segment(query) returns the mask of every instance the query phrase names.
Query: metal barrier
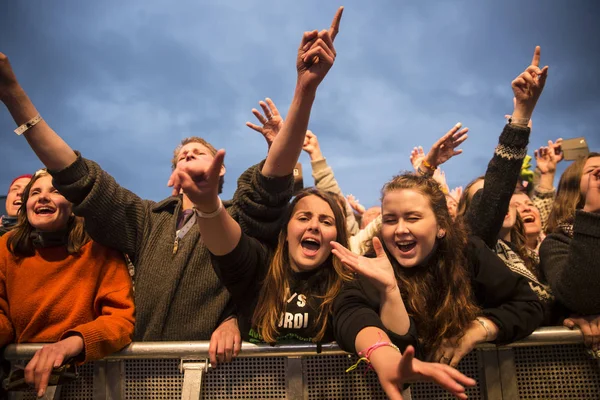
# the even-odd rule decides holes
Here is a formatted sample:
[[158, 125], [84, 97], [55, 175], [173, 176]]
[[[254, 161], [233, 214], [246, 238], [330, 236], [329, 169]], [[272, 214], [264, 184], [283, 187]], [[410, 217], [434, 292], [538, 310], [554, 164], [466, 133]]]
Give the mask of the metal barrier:
[[[305, 344], [278, 346], [243, 344], [241, 353], [235, 361], [210, 369], [207, 359], [208, 342], [137, 342], [101, 361], [83, 366], [80, 370], [80, 379], [61, 388], [61, 399], [243, 399], [386, 399], [374, 373], [353, 372], [345, 374], [345, 369], [356, 361], [356, 357], [343, 352], [336, 344], [323, 345], [319, 355], [315, 345]], [[502, 347], [486, 344], [479, 347], [462, 360], [459, 366], [461, 371], [477, 380], [478, 385], [468, 390], [469, 399], [600, 399], [600, 372], [598, 362], [587, 357], [580, 332], [560, 327], [540, 328], [526, 339]], [[420, 399], [449, 399], [452, 397], [435, 385], [427, 383], [412, 384], [405, 398]], [[29, 359], [43, 345], [39, 344], [9, 345], [4, 354], [6, 359], [13, 361]], [[23, 399], [36, 398], [32, 393], [11, 397]]]

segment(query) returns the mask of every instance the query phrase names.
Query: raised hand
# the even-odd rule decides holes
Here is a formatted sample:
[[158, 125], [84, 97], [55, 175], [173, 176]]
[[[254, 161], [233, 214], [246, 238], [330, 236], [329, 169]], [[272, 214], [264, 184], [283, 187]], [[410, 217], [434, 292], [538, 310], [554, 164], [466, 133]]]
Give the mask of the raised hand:
[[455, 150], [458, 146], [464, 142], [468, 137], [467, 133], [469, 129], [467, 128], [460, 129], [463, 125], [459, 122], [435, 143], [425, 157], [425, 161], [433, 168], [431, 172], [454, 156], [461, 154], [462, 150]]
[[311, 160], [315, 160], [323, 158], [317, 136], [311, 131], [307, 129], [305, 139], [303, 145], [303, 150], [309, 154]]
[[219, 150], [208, 167], [203, 163], [192, 162], [180, 162], [177, 167], [173, 172], [168, 182], [168, 186], [173, 187], [173, 195], [176, 196], [183, 191], [199, 211], [207, 213], [214, 212], [219, 206], [218, 190], [219, 188], [220, 176], [224, 174], [225, 170], [223, 165], [225, 153], [225, 150]]
[[350, 194], [346, 197], [346, 198], [348, 202], [352, 208], [358, 215], [362, 216], [366, 210], [365, 208], [354, 195]]
[[445, 173], [445, 172], [438, 167], [434, 172], [433, 174], [433, 178], [441, 187], [443, 192], [445, 193], [449, 193], [449, 188], [446, 180]]
[[557, 163], [561, 161], [563, 157], [563, 153], [560, 149], [562, 141], [562, 138], [558, 138], [555, 144], [550, 139], [548, 142], [548, 146], [543, 146], [533, 152], [536, 160], [536, 166], [539, 170], [541, 174], [554, 174], [556, 170]]
[[462, 185], [451, 190], [449, 194], [456, 202], [457, 203], [459, 202], [463, 192], [463, 188]]
[[538, 45], [534, 51], [532, 62], [511, 84], [515, 99], [515, 109], [512, 116], [515, 119], [530, 119], [535, 108], [537, 102], [542, 92], [546, 82], [548, 71], [548, 66], [541, 68], [539, 67], [540, 63], [541, 50]]
[[379, 238], [375, 237], [373, 240], [373, 246], [376, 254], [376, 258], [369, 258], [355, 254], [337, 242], [331, 242], [332, 248], [332, 253], [339, 258], [342, 263], [351, 270], [364, 276], [369, 279], [374, 286], [382, 293], [397, 289], [397, 282], [393, 268], [384, 250]]
[[588, 180], [588, 186], [583, 211], [594, 213], [600, 213], [600, 168], [596, 168], [590, 172], [587, 178]]
[[18, 82], [8, 58], [4, 53], [0, 53], [0, 99], [4, 100], [10, 92], [19, 87]]
[[408, 346], [398, 362], [397, 356], [390, 352], [383, 357], [376, 352], [382, 352], [379, 349], [374, 352], [372, 359], [372, 364], [377, 374], [382, 387], [391, 400], [402, 400], [400, 389], [404, 383], [423, 381], [430, 381], [435, 383], [447, 390], [459, 399], [466, 399], [465, 386], [474, 386], [476, 382], [450, 366], [444, 364], [424, 362], [414, 358], [415, 352], [413, 346]]
[[410, 159], [411, 163], [415, 172], [418, 172], [418, 169], [422, 162], [425, 158], [425, 154], [423, 149], [420, 145], [417, 149], [415, 146], [411, 152], [410, 157]]
[[335, 14], [333, 21], [329, 30], [305, 32], [300, 46], [298, 50], [297, 61], [298, 84], [303, 87], [315, 90], [327, 74], [335, 60], [336, 54], [333, 42], [338, 33], [341, 19], [344, 7], [340, 7]]
[[262, 125], [262, 127], [254, 124], [250, 122], [246, 122], [246, 126], [262, 134], [267, 142], [269, 149], [273, 141], [279, 132], [283, 125], [283, 119], [274, 103], [270, 98], [265, 98], [266, 103], [262, 101], [258, 102], [264, 113], [264, 117], [255, 107], [251, 111]]

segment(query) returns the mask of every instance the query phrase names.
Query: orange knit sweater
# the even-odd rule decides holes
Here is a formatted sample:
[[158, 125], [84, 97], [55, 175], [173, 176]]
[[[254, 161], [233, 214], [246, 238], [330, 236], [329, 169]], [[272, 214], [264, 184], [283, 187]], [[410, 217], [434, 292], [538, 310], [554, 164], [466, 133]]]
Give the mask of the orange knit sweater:
[[131, 280], [123, 256], [118, 252], [91, 241], [86, 244], [78, 255], [68, 255], [65, 246], [37, 249], [35, 256], [18, 259], [8, 251], [7, 244], [10, 233], [0, 238], [0, 347], [12, 343], [47, 343], [56, 342], [74, 334], [82, 335], [84, 343], [85, 361], [99, 359], [120, 349], [131, 342], [134, 326], [134, 308]]

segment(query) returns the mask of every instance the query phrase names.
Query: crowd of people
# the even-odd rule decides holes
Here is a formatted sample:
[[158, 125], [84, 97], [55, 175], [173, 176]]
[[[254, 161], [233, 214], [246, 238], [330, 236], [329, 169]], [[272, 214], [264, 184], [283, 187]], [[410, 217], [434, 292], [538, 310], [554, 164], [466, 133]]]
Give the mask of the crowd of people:
[[[308, 130], [310, 114], [319, 86], [336, 60], [335, 41], [343, 11], [340, 7], [329, 29], [304, 32], [297, 56], [297, 83], [285, 121], [272, 100], [259, 101], [262, 112], [252, 109], [260, 124], [246, 124], [263, 135], [269, 148], [266, 158], [246, 170], [239, 178], [233, 200], [220, 200], [225, 174], [224, 153], [200, 137], [185, 138], [172, 154], [171, 196], [159, 202], [145, 200], [120, 185], [101, 166], [74, 150], [42, 118], [15, 76], [7, 57], [0, 52], [0, 99], [45, 169], [15, 178], [9, 188], [0, 228], [0, 346], [16, 343], [47, 343], [25, 367], [25, 379], [43, 397], [52, 369], [68, 361], [80, 363], [99, 359], [135, 341], [183, 341], [210, 340], [210, 360], [213, 365], [230, 361], [241, 350], [241, 342], [279, 344], [294, 341], [321, 343], [336, 341], [344, 350], [359, 355], [376, 373], [389, 398], [398, 399], [406, 382], [430, 379], [460, 398], [466, 398], [465, 388], [476, 383], [455, 369], [462, 358], [482, 342], [505, 344], [524, 338], [541, 325], [562, 325], [580, 328], [591, 356], [600, 358], [600, 285], [599, 262], [592, 252], [600, 243], [600, 153], [592, 153], [571, 163], [554, 188], [556, 165], [562, 160], [561, 139], [535, 151], [535, 174], [524, 173], [533, 112], [547, 80], [548, 67], [540, 67], [541, 49], [536, 46], [531, 64], [511, 82], [515, 107], [501, 133], [485, 174], [460, 188], [449, 189], [440, 166], [462, 152], [456, 148], [467, 139], [468, 129], [457, 123], [425, 153], [421, 147], [411, 152], [414, 171], [395, 176], [382, 187], [380, 204], [366, 209], [351, 195], [345, 197], [326, 161], [316, 135]], [[293, 193], [293, 171], [302, 150], [309, 154], [315, 186]]]

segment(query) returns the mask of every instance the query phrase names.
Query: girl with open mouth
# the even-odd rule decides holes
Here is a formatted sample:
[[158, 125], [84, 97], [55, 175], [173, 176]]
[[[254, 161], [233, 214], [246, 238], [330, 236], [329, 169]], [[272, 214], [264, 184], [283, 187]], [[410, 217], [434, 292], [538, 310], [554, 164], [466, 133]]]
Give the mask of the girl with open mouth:
[[122, 348], [131, 342], [134, 326], [134, 308], [131, 278], [122, 255], [91, 240], [85, 231], [83, 219], [72, 214], [72, 205], [52, 186], [52, 178], [44, 169], [36, 173], [24, 190], [16, 226], [0, 239], [0, 347], [13, 343], [52, 343], [37, 351], [25, 369], [25, 381], [34, 387], [39, 398], [44, 395], [52, 369], [71, 362], [81, 363], [100, 359]]
[[[528, 335], [538, 327], [542, 319], [542, 306], [524, 278], [511, 272], [497, 256], [476, 236], [468, 236], [460, 218], [453, 222], [448, 210], [444, 193], [433, 179], [412, 174], [405, 174], [396, 177], [385, 185], [382, 191], [382, 229], [373, 242], [373, 250], [364, 257], [352, 253], [339, 243], [333, 243], [333, 252], [349, 268], [360, 274], [359, 279], [346, 284], [334, 303], [334, 330], [337, 342], [347, 351], [361, 352], [378, 337], [390, 340], [400, 347], [412, 343], [431, 360], [454, 366], [479, 343], [490, 342], [499, 344], [512, 342]], [[398, 368], [398, 360], [394, 358], [394, 352], [387, 348], [373, 354], [370, 360], [383, 385], [390, 385]], [[454, 394], [460, 398], [466, 398], [458, 391]]]

